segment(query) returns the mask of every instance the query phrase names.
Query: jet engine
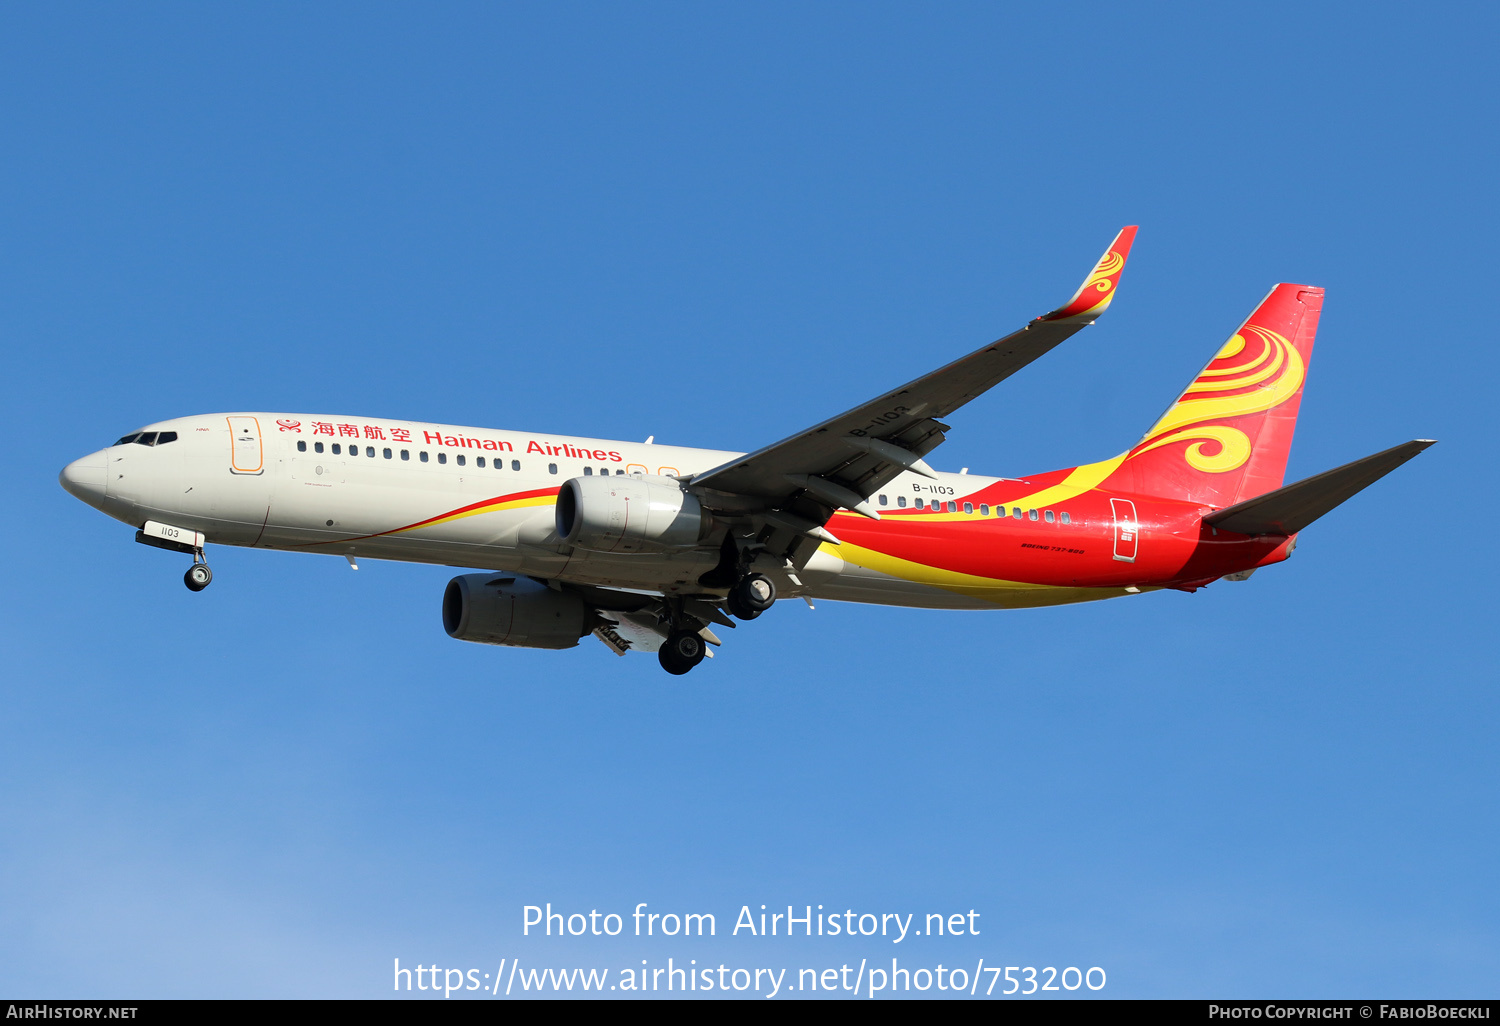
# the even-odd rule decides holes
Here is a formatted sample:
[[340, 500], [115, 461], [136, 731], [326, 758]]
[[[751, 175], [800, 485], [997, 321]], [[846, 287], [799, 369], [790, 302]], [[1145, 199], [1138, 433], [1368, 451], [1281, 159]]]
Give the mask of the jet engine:
[[712, 515], [705, 513], [696, 497], [684, 491], [678, 481], [663, 477], [600, 476], [572, 478], [561, 487], [556, 504], [556, 531], [565, 543], [589, 550], [612, 553], [660, 552], [696, 547], [713, 529]]
[[555, 591], [524, 577], [501, 573], [459, 575], [448, 583], [442, 603], [443, 624], [448, 634], [455, 639], [485, 644], [548, 649], [563, 649], [577, 646], [581, 637], [589, 633], [592, 614], [580, 596], [570, 591]]

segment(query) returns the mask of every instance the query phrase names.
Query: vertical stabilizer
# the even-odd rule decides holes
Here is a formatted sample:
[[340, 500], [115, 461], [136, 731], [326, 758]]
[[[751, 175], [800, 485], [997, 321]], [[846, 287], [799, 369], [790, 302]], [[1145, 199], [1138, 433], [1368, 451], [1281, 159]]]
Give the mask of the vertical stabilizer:
[[1135, 448], [1131, 449], [1107, 486], [1225, 507], [1282, 486], [1324, 294], [1323, 288], [1279, 283]]

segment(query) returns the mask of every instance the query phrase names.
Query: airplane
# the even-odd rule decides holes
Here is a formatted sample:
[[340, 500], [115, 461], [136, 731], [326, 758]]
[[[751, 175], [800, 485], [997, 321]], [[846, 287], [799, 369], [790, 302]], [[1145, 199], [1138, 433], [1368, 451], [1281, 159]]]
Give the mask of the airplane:
[[686, 674], [722, 643], [712, 629], [757, 619], [781, 597], [948, 609], [1002, 609], [1056, 605], [1173, 589], [1192, 592], [1218, 580], [1239, 581], [1290, 556], [1303, 528], [1434, 443], [1416, 439], [1287, 486], [1283, 479], [1325, 290], [1278, 283], [1139, 442], [1107, 460], [1019, 478], [935, 471], [924, 459], [946, 439], [951, 414], [1095, 321], [1113, 301], [1137, 228], [1123, 228], [1069, 302], [971, 354], [815, 426], [748, 454], [682, 447], [339, 415], [239, 413], [193, 416], [150, 424], [65, 467], [59, 481], [70, 494], [136, 529], [136, 541], [192, 556], [185, 585], [199, 592], [212, 581], [204, 547], [215, 544], [341, 555], [357, 570], [359, 556], [483, 569], [451, 579], [440, 603], [444, 629], [455, 639], [493, 645], [565, 650], [592, 633], [616, 654], [654, 650], [667, 673]]

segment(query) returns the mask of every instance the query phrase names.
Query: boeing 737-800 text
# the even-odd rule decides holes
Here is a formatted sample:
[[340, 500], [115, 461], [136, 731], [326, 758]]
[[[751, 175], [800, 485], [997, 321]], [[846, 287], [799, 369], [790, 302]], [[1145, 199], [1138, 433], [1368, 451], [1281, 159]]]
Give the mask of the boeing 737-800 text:
[[1126, 227], [1069, 303], [962, 359], [794, 436], [749, 454], [348, 416], [268, 413], [207, 414], [153, 424], [65, 467], [60, 481], [71, 494], [137, 529], [136, 540], [193, 556], [185, 581], [195, 592], [209, 585], [206, 543], [334, 554], [485, 569], [451, 579], [442, 600], [442, 623], [453, 638], [497, 645], [567, 649], [592, 632], [617, 653], [655, 649], [665, 670], [685, 674], [720, 642], [711, 628], [756, 619], [780, 596], [958, 609], [1014, 608], [1077, 602], [1168, 588], [1192, 591], [1218, 579], [1243, 580], [1258, 568], [1287, 559], [1302, 528], [1433, 443], [1418, 439], [1286, 487], [1283, 478], [1323, 298], [1321, 288], [1279, 283], [1137, 445], [1110, 459], [1020, 479], [937, 472], [923, 459], [947, 437], [949, 415], [1097, 319], [1114, 297], [1136, 229]]

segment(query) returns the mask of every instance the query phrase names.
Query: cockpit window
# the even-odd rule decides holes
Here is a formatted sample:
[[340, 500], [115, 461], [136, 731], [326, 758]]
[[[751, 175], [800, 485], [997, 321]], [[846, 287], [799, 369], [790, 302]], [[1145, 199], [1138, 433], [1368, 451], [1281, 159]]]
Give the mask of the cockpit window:
[[114, 445], [140, 444], [146, 446], [164, 445], [176, 441], [178, 437], [178, 433], [174, 431], [164, 432], [139, 432], [127, 435], [118, 440]]

